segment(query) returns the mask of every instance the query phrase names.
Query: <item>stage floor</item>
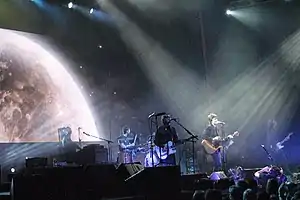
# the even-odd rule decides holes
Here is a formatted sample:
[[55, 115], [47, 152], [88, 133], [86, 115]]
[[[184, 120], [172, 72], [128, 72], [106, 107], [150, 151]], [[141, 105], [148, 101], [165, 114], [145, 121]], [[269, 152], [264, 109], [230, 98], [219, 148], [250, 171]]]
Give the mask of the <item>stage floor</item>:
[[[60, 142], [34, 142], [32, 143], [0, 143], [0, 164], [3, 170], [2, 171], [9, 170], [14, 167], [17, 170], [25, 166], [25, 160], [27, 156], [28, 158], [35, 157], [51, 157], [60, 154]], [[241, 161], [237, 159], [232, 160], [232, 156], [228, 155], [228, 163], [227, 168], [234, 167], [239, 165], [245, 168], [259, 168], [271, 164], [264, 154], [258, 151], [257, 154], [261, 154], [257, 156], [254, 151]], [[187, 158], [183, 149], [178, 148], [177, 163], [181, 166], [181, 170], [184, 175], [187, 171]], [[118, 149], [117, 145], [112, 145], [111, 147], [113, 162], [117, 160], [117, 155]], [[107, 147], [107, 143], [95, 141], [89, 142], [82, 142], [82, 147], [90, 144], [99, 144]], [[137, 160], [144, 164], [145, 153], [141, 154], [141, 153], [137, 155]], [[289, 163], [296, 168], [299, 165], [297, 161], [296, 163]], [[299, 158], [294, 159], [289, 159], [291, 161], [299, 160]], [[199, 164], [196, 159], [196, 168]], [[258, 158], [254, 160], [252, 157]], [[293, 156], [288, 156], [290, 158]], [[190, 165], [191, 164], [189, 160]]]

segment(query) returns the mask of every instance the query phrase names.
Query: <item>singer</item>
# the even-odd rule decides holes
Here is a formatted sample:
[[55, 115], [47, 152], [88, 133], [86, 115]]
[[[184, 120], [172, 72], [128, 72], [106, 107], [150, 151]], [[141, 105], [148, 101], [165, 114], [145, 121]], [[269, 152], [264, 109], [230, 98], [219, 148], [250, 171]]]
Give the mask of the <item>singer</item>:
[[[232, 140], [234, 137], [239, 135], [239, 132], [235, 132], [231, 135], [225, 136], [224, 128], [223, 128], [225, 123], [218, 120], [217, 114], [211, 113], [208, 116], [208, 125], [203, 132], [202, 139], [203, 139], [201, 143], [203, 148], [203, 154], [204, 152], [203, 160], [202, 162], [207, 164], [207, 162], [206, 155], [210, 155], [212, 157], [213, 161], [213, 171], [218, 171], [222, 170], [222, 167], [225, 168], [225, 166], [222, 166], [222, 160], [221, 149], [228, 149], [229, 146], [233, 144]], [[206, 166], [202, 166], [202, 168], [206, 168]], [[225, 165], [225, 160], [224, 163]]]

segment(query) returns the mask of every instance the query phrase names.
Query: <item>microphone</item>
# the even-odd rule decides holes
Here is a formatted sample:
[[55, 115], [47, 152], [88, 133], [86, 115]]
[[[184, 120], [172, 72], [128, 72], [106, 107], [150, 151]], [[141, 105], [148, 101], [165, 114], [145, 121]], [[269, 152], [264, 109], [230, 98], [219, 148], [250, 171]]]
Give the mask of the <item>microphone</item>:
[[147, 117], [150, 118], [154, 116], [156, 117], [164, 115], [166, 115], [166, 112], [163, 112], [157, 113], [154, 112]]
[[170, 121], [175, 121], [179, 120], [179, 118], [171, 118]]
[[226, 123], [221, 121], [217, 121], [216, 124], [218, 124], [225, 125]]

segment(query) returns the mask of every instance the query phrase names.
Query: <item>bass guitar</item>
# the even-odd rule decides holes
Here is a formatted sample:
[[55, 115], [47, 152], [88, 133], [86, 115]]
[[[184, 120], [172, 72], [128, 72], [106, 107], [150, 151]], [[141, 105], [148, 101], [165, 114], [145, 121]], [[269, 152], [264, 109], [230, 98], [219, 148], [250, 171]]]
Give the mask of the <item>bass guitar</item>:
[[211, 143], [207, 140], [202, 140], [201, 144], [202, 144], [207, 154], [212, 154], [216, 152], [217, 151], [221, 150], [222, 148], [226, 148], [230, 145], [232, 144], [232, 142], [230, 143], [230, 142], [226, 145], [223, 146], [224, 141], [225, 142], [232, 141], [233, 138], [237, 136], [239, 136], [239, 132], [235, 131], [232, 135], [228, 135], [227, 137], [223, 139], [219, 136], [213, 138]]

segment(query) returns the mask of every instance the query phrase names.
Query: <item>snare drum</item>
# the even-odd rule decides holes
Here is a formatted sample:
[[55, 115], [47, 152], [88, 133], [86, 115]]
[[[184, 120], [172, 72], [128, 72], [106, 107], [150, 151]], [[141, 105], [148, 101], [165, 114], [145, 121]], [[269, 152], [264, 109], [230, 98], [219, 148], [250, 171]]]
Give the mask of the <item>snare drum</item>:
[[131, 152], [126, 151], [124, 152], [119, 152], [118, 155], [118, 162], [119, 164], [124, 163], [133, 163], [133, 153]]

